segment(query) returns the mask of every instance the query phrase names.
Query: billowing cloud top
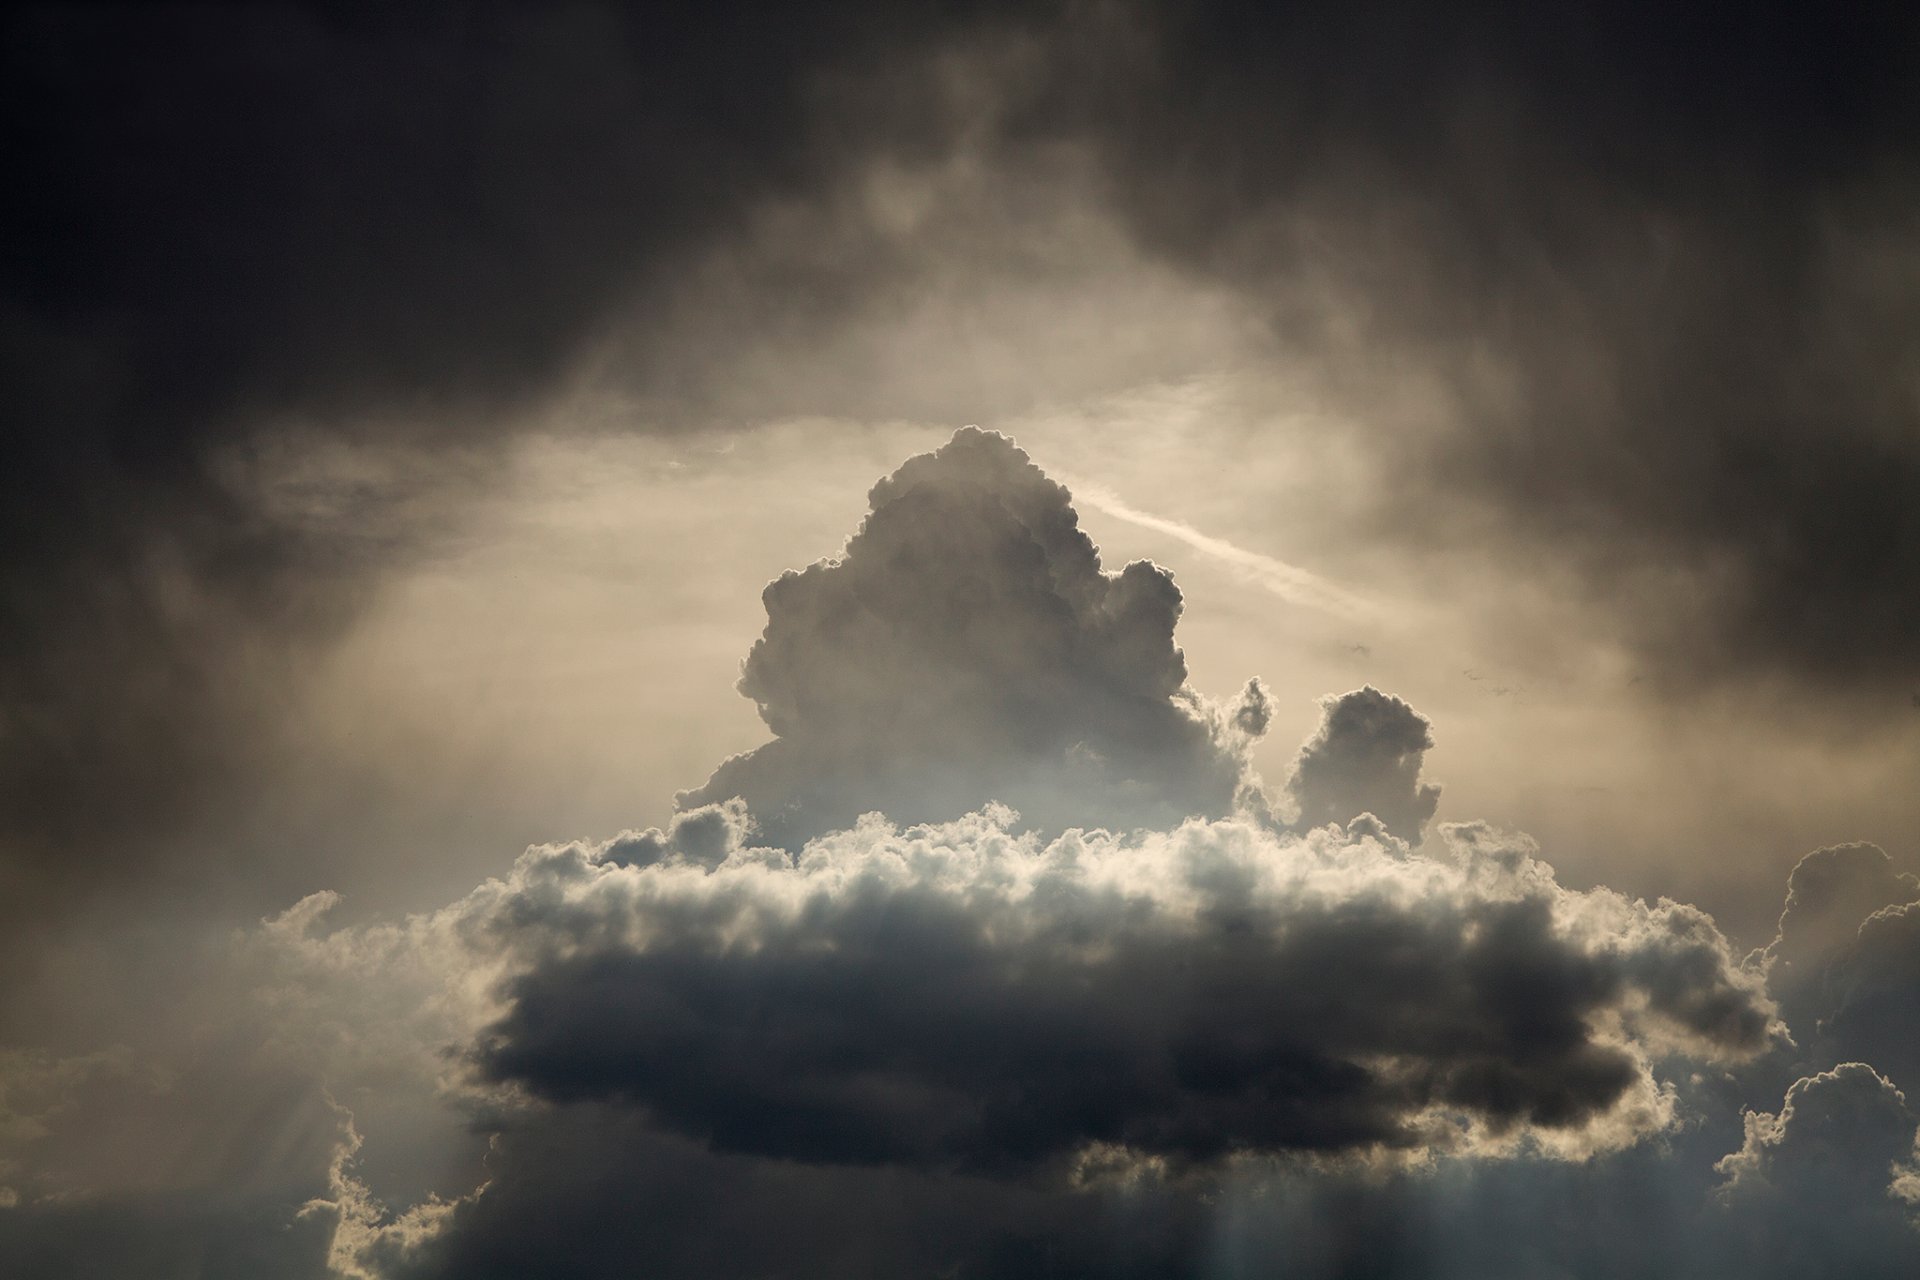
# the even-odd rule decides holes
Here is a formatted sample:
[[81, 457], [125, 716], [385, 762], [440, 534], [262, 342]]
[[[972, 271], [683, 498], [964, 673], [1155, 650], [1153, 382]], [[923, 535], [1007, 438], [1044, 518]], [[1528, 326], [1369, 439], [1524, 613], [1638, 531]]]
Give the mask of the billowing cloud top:
[[1433, 746], [1429, 723], [1402, 700], [1369, 687], [1323, 700], [1324, 719], [1317, 733], [1302, 747], [1288, 789], [1298, 809], [1297, 823], [1305, 829], [1331, 822], [1345, 823], [1361, 813], [1371, 812], [1399, 837], [1417, 843], [1438, 806], [1440, 787], [1422, 781], [1419, 777], [1425, 751]]
[[1143, 561], [1106, 574], [1062, 486], [1048, 479], [1010, 439], [967, 427], [939, 451], [912, 459], [872, 489], [870, 513], [841, 556], [783, 576], [765, 591], [768, 625], [746, 661], [739, 689], [755, 700], [776, 741], [724, 763], [707, 783], [681, 797], [685, 808], [743, 797], [769, 839], [791, 848], [875, 810], [907, 823], [954, 818], [991, 799], [1008, 804], [1039, 828], [1169, 826], [1188, 816], [1222, 816], [1232, 808], [1248, 726], [1265, 720], [1249, 711], [1229, 727], [1210, 716], [1186, 684], [1186, 663], [1172, 636], [1182, 603], [1169, 572]]

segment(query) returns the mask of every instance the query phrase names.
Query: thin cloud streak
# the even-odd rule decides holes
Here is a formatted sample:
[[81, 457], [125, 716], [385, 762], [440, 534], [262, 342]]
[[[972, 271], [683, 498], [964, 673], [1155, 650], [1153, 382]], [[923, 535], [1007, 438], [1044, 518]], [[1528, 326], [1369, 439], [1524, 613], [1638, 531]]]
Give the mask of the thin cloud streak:
[[1166, 535], [1238, 571], [1243, 577], [1285, 600], [1350, 620], [1375, 621], [1381, 617], [1380, 607], [1358, 594], [1304, 569], [1202, 532], [1183, 522], [1137, 509], [1102, 486], [1075, 481], [1066, 481], [1077, 501], [1110, 517]]

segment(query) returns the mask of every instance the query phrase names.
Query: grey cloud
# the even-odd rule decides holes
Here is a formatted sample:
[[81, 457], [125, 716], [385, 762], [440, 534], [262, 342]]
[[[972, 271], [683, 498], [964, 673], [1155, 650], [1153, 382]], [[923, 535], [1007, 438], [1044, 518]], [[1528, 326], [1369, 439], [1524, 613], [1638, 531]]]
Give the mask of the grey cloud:
[[627, 832], [604, 847], [600, 858], [613, 865], [648, 866], [673, 860], [713, 869], [746, 844], [756, 825], [744, 802], [736, 798], [721, 804], [705, 805], [676, 814], [665, 831], [654, 827], [643, 832]]
[[1037, 828], [1056, 831], [1071, 826], [1169, 826], [1189, 816], [1220, 816], [1231, 810], [1243, 773], [1242, 747], [1265, 696], [1252, 693], [1234, 714], [1246, 722], [1233, 737], [1188, 688], [1184, 656], [1173, 640], [1182, 600], [1167, 571], [1142, 561], [1106, 574], [1062, 486], [1050, 480], [1004, 436], [967, 427], [937, 452], [912, 459], [872, 489], [870, 513], [839, 558], [784, 575], [765, 590], [768, 625], [745, 662], [739, 690], [754, 700], [776, 740], [721, 765], [705, 785], [680, 797], [687, 808], [742, 797], [771, 842], [792, 847], [876, 809], [903, 823], [952, 818], [993, 800], [1010, 805]]
[[[1154, 1183], [1069, 1190], [871, 1167], [823, 1167], [726, 1155], [654, 1130], [629, 1110], [585, 1105], [560, 1109], [502, 1132], [498, 1176], [486, 1195], [461, 1208], [451, 1230], [389, 1273], [398, 1280], [546, 1275], [581, 1279], [638, 1272], [665, 1277], [742, 1274], [983, 1277], [1059, 1273], [1091, 1277], [1275, 1276], [1288, 1280], [1527, 1280], [1544, 1275], [1684, 1274], [1714, 1280], [1791, 1280], [1808, 1274], [1804, 1251], [1780, 1266], [1739, 1241], [1752, 1226], [1710, 1203], [1711, 1156], [1649, 1144], [1593, 1162], [1441, 1162], [1432, 1168], [1351, 1176], [1318, 1167], [1273, 1165], [1206, 1191]], [[1860, 1259], [1858, 1275], [1893, 1278], [1914, 1260], [1898, 1236], [1881, 1236], [1882, 1257]], [[1819, 1221], [1796, 1217], [1797, 1229], [1821, 1238]]]
[[1272, 710], [1271, 698], [1258, 678], [1253, 678], [1245, 687], [1231, 710], [1229, 723], [1250, 741], [1264, 736], [1271, 722]]
[[1767, 950], [1770, 986], [1803, 1049], [1803, 1060], [1855, 1059], [1871, 1064], [1903, 1089], [1920, 1086], [1920, 905], [1920, 878], [1897, 870], [1893, 859], [1875, 845], [1856, 843], [1820, 849], [1802, 859], [1792, 873], [1777, 936]]
[[1425, 751], [1433, 746], [1429, 722], [1401, 700], [1369, 686], [1322, 700], [1323, 719], [1314, 736], [1302, 747], [1287, 787], [1297, 809], [1297, 825], [1302, 829], [1348, 821], [1363, 813], [1372, 813], [1398, 837], [1417, 844], [1439, 803], [1440, 787], [1421, 781], [1420, 773]]
[[[1905, 584], [1920, 576], [1920, 451], [1911, 396], [1915, 242], [1910, 222], [1920, 101], [1911, 68], [1916, 16], [1902, 5], [1770, 6], [1764, 19], [1708, 6], [1490, 5], [1475, 10], [1418, 2], [1386, 6], [1139, 6], [1062, 54], [1058, 110], [1104, 159], [1116, 200], [1146, 245], [1263, 303], [1284, 349], [1315, 352], [1327, 374], [1326, 397], [1381, 425], [1380, 522], [1418, 545], [1453, 536], [1525, 564], [1535, 552], [1578, 566], [1616, 620], [1669, 688], [1758, 673], [1858, 691], [1884, 715], [1904, 706], [1920, 648], [1920, 605]], [[1397, 399], [1410, 369], [1422, 387], [1411, 405]]]
[[628, 1108], [581, 1106], [552, 1110], [500, 1132], [495, 1176], [483, 1195], [460, 1208], [444, 1234], [409, 1250], [382, 1275], [395, 1280], [504, 1280], [535, 1274], [555, 1280], [587, 1280], [638, 1273], [670, 1280], [717, 1276], [990, 1277], [1063, 1273], [1143, 1280], [1189, 1274], [1205, 1247], [1207, 1216], [1200, 1203], [1147, 1186], [1134, 1194], [1083, 1194], [892, 1168], [822, 1167], [729, 1155], [653, 1128]]
[[1805, 856], [1792, 870], [1776, 937], [1766, 950], [1771, 961], [1770, 984], [1791, 1012], [1789, 1021], [1810, 1034], [1832, 998], [1827, 988], [1829, 967], [1855, 943], [1864, 920], [1880, 908], [1920, 899], [1920, 879], [1896, 869], [1892, 859], [1880, 847], [1862, 842], [1821, 848]]
[[293, 691], [364, 603], [368, 581], [405, 551], [290, 522], [253, 488], [246, 466], [289, 426], [345, 447], [416, 446], [445, 468], [476, 465], [530, 407], [544, 402], [611, 315], [645, 310], [681, 258], [725, 236], [767, 194], [809, 192], [864, 155], [931, 144], [945, 123], [894, 84], [895, 111], [868, 110], [875, 68], [924, 54], [990, 8], [911, 11], [832, 1], [808, 6], [464, 6], [409, 13], [353, 4], [8, 6], [0, 42], [0, 120], [10, 196], [0, 222], [0, 413], [10, 425], [0, 500], [0, 880], [9, 927], [118, 881], [91, 873], [110, 861], [123, 876], [211, 855], [164, 839], [258, 787], [275, 760]]
[[537, 945], [540, 961], [507, 988], [511, 1009], [482, 1041], [485, 1072], [558, 1102], [625, 1100], [665, 1127], [728, 1151], [793, 1160], [1024, 1174], [1105, 1144], [1178, 1164], [1209, 1164], [1237, 1152], [1495, 1149], [1516, 1141], [1574, 1153], [1616, 1147], [1667, 1125], [1671, 1110], [1649, 1064], [1674, 1053], [1735, 1062], [1768, 1044], [1771, 1005], [1707, 919], [1690, 909], [1561, 890], [1526, 849], [1481, 830], [1462, 833], [1455, 866], [1415, 857], [1395, 842], [1321, 832], [1306, 842], [1234, 823], [1131, 838], [1071, 835], [1049, 845], [1004, 833], [1005, 815], [903, 830], [875, 823], [813, 842], [792, 866], [743, 852], [711, 872], [678, 863], [636, 869], [582, 860], [577, 846], [528, 854], [526, 890], [487, 908]]
[[1717, 1166], [1727, 1179], [1719, 1192], [1732, 1219], [1723, 1263], [1779, 1274], [1839, 1274], [1873, 1276], [1906, 1274], [1920, 1257], [1920, 1244], [1910, 1192], [1916, 1156], [1916, 1116], [1899, 1089], [1867, 1065], [1853, 1061], [1794, 1082], [1777, 1113], [1747, 1114], [1745, 1144]]
[[1915, 1130], [1920, 1122], [1899, 1089], [1868, 1065], [1852, 1061], [1798, 1081], [1789, 1088], [1778, 1114], [1748, 1114], [1745, 1144], [1718, 1165], [1726, 1180], [1724, 1192], [1731, 1199], [1777, 1193], [1804, 1195], [1813, 1192], [1867, 1208], [1887, 1199], [1896, 1165], [1915, 1156]]
[[[1454, 854], [1431, 861], [1383, 837], [1286, 837], [1231, 823], [1134, 841], [1021, 842], [981, 820], [899, 833], [875, 823], [816, 843], [794, 866], [739, 848], [714, 871], [671, 860], [636, 869], [606, 860], [615, 843], [530, 850], [511, 875], [453, 911], [459, 935], [524, 949], [533, 967], [505, 992], [519, 1004], [493, 1032], [490, 1063], [551, 1100], [500, 1120], [488, 1186], [380, 1273], [395, 1277], [649, 1274], [1023, 1274], [1051, 1266], [1090, 1276], [1186, 1276], [1226, 1260], [1289, 1278], [1609, 1274], [1683, 1266], [1699, 1276], [1792, 1276], [1741, 1244], [1747, 1228], [1710, 1205], [1712, 1161], [1740, 1139], [1682, 1066], [1678, 1101], [1638, 1098], [1557, 1152], [1574, 1160], [1529, 1155], [1528, 1133], [1554, 1151], [1555, 1127], [1539, 1116], [1461, 1156], [1365, 1171], [1240, 1147], [1197, 1181], [1152, 1158], [1153, 1141], [1191, 1140], [1210, 1113], [1229, 1133], [1287, 1117], [1286, 1094], [1355, 1083], [1300, 1070], [1256, 1072], [1266, 1049], [1274, 1068], [1374, 1037], [1369, 1070], [1391, 1072], [1392, 1039], [1437, 1056], [1414, 1073], [1437, 1085], [1458, 1053], [1531, 1060], [1513, 1077], [1488, 1060], [1458, 1073], [1478, 1106], [1514, 1105], [1579, 1044], [1558, 1038], [1566, 1015], [1637, 1019], [1646, 1053], [1697, 1055], [1709, 1077], [1765, 1045], [1764, 999], [1699, 912], [1559, 889], [1522, 844], [1481, 827], [1449, 832]], [[1116, 1102], [1132, 1106], [1139, 1149], [1059, 1157], [1113, 1116]], [[1904, 1238], [1882, 1234], [1864, 1275], [1898, 1274]], [[1533, 1101], [1556, 1107], [1577, 1089], [1578, 1070]], [[1320, 1129], [1360, 1114], [1321, 1095]], [[1405, 988], [1376, 1023], [1381, 988]], [[1458, 1143], [1457, 1119], [1427, 1136]]]
[[1872, 1063], [1903, 1088], [1920, 1091], [1920, 902], [1909, 902], [1877, 910], [1860, 924], [1854, 943], [1834, 962], [1829, 974], [1831, 1009], [1822, 1026], [1823, 1040], [1840, 1052]]
[[1805, 967], [1823, 965], [1854, 940], [1862, 920], [1881, 908], [1920, 899], [1920, 878], [1897, 870], [1891, 856], [1874, 844], [1858, 842], [1822, 848], [1803, 857], [1790, 875], [1776, 940], [1768, 948], [1778, 974], [1793, 976]]

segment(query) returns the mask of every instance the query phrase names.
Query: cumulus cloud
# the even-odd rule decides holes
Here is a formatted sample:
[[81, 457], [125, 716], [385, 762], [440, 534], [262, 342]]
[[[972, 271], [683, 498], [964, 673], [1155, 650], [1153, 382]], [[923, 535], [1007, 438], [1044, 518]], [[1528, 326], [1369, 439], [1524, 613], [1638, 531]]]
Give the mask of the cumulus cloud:
[[1744, 1147], [1719, 1163], [1728, 1197], [1762, 1195], [1765, 1191], [1834, 1194], [1864, 1204], [1887, 1195], [1899, 1163], [1914, 1156], [1917, 1118], [1899, 1089], [1869, 1066], [1856, 1061], [1793, 1083], [1778, 1114], [1747, 1113]]
[[1792, 985], [1816, 980], [1818, 971], [1853, 941], [1864, 918], [1883, 907], [1920, 899], [1920, 878], [1897, 871], [1891, 858], [1877, 845], [1857, 842], [1824, 848], [1805, 855], [1791, 872], [1776, 938], [1769, 948], [1776, 978]]
[[[1649, 1135], [1691, 1142], [1679, 1108], [1693, 1071], [1737, 1068], [1773, 1043], [1762, 979], [1695, 909], [1561, 887], [1527, 842], [1482, 826], [1446, 827], [1444, 853], [1420, 854], [1375, 828], [1282, 833], [1248, 819], [1191, 823], [1170, 832], [1040, 838], [999, 808], [949, 823], [903, 828], [875, 817], [791, 853], [762, 847], [722, 809], [688, 816], [728, 832], [723, 858], [630, 856], [673, 844], [673, 830], [536, 848], [456, 904], [397, 926], [322, 927], [327, 900], [271, 924], [261, 946], [284, 953], [273, 984], [306, 989], [314, 1022], [351, 1014], [357, 991], [433, 959], [460, 1017], [410, 1034], [475, 1045], [464, 1090], [496, 1140], [484, 1189], [420, 1215], [385, 1212], [339, 1173], [315, 1215], [342, 1223], [332, 1248], [372, 1274], [397, 1277], [510, 1275], [542, 1258], [543, 1274], [590, 1277], [642, 1265], [662, 1276], [781, 1266], [796, 1274], [992, 1273], [1066, 1259], [1088, 1274], [1180, 1273], [1218, 1229], [1204, 1186], [1245, 1198], [1249, 1239], [1293, 1250], [1286, 1274], [1319, 1276], [1311, 1257], [1380, 1256], [1383, 1275], [1417, 1274], [1420, 1254], [1289, 1217], [1333, 1194], [1344, 1220], [1377, 1228], [1441, 1206], [1499, 1226], [1516, 1260], [1564, 1257], [1564, 1245], [1509, 1217], [1514, 1203], [1630, 1202], [1629, 1185], [1674, 1172]], [[1461, 1204], [1456, 1180], [1419, 1169], [1489, 1159], [1522, 1167]], [[1672, 1191], [1677, 1222], [1705, 1192], [1710, 1152]]]
[[1916, 1168], [1916, 1116], [1901, 1091], [1868, 1065], [1847, 1062], [1793, 1083], [1778, 1113], [1747, 1113], [1744, 1145], [1716, 1166], [1726, 1177], [1719, 1194], [1739, 1225], [1729, 1262], [1747, 1256], [1758, 1269], [1783, 1274], [1905, 1275], [1920, 1255], [1920, 1240], [1911, 1217]]
[[1827, 1061], [1855, 1058], [1872, 1064], [1903, 1088], [1920, 1087], [1920, 925], [1920, 878], [1897, 870], [1892, 858], [1875, 844], [1853, 843], [1818, 850], [1804, 857], [1792, 872], [1776, 938], [1767, 949], [1770, 985], [1796, 1035], [1814, 1058]]
[[1038, 829], [1057, 831], [1070, 826], [1170, 826], [1189, 816], [1224, 816], [1241, 784], [1243, 738], [1265, 713], [1249, 709], [1231, 733], [1188, 687], [1185, 659], [1172, 637], [1182, 601], [1169, 572], [1144, 561], [1107, 574], [1067, 494], [1006, 437], [966, 427], [939, 451], [912, 459], [871, 491], [871, 511], [840, 557], [784, 575], [765, 590], [768, 625], [746, 660], [739, 689], [754, 701], [776, 740], [724, 763], [706, 784], [682, 796], [684, 808], [743, 798], [768, 839], [789, 849], [877, 809], [902, 822], [952, 819], [991, 800], [1009, 804]]
[[944, 825], [901, 828], [876, 819], [813, 842], [790, 864], [743, 849], [710, 871], [684, 862], [625, 867], [578, 845], [531, 851], [488, 914], [539, 945], [541, 960], [510, 983], [508, 1012], [486, 1035], [478, 1058], [487, 1076], [558, 1102], [621, 1101], [640, 1107], [664, 1128], [740, 1153], [804, 1161], [1014, 1172], [1058, 1164], [1099, 1144], [1192, 1164], [1240, 1153], [1535, 1149], [1577, 1155], [1627, 1144], [1671, 1120], [1671, 1101], [1652, 1065], [1669, 1054], [1738, 1062], [1767, 1045], [1771, 1009], [1759, 981], [1700, 912], [1562, 889], [1526, 846], [1478, 829], [1459, 832], [1452, 862], [1420, 858], [1389, 837], [1322, 832], [1297, 840], [1243, 822], [1197, 823], [1155, 835], [1014, 836], [1002, 809]]
[[1369, 686], [1322, 700], [1323, 718], [1314, 736], [1303, 745], [1287, 788], [1297, 808], [1297, 827], [1306, 829], [1330, 823], [1345, 823], [1363, 813], [1373, 813], [1396, 836], [1417, 844], [1438, 805], [1440, 787], [1420, 780], [1424, 752], [1433, 746], [1429, 722], [1400, 699]]
[[1854, 944], [1831, 966], [1829, 982], [1832, 1007], [1822, 1026], [1825, 1039], [1843, 1053], [1856, 1054], [1878, 1067], [1904, 1088], [1920, 1091], [1920, 901], [1879, 909], [1860, 924]]

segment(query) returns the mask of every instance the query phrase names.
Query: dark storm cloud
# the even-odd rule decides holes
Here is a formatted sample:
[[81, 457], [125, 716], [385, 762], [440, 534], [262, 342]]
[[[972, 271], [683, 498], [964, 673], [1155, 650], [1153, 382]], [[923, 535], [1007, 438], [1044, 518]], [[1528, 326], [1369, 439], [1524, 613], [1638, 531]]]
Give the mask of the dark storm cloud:
[[[1919, 239], [1909, 216], [1920, 175], [1920, 29], [1910, 5], [1404, 5], [1168, 6], [1078, 45], [1053, 105], [1080, 123], [1107, 164], [1115, 200], [1147, 243], [1266, 302], [1285, 347], [1319, 357], [1334, 401], [1379, 424], [1390, 470], [1381, 518], [1421, 537], [1449, 527], [1461, 498], [1590, 570], [1603, 602], [1632, 587], [1637, 611], [1623, 620], [1675, 681], [1753, 670], [1859, 686], [1904, 704], [1920, 633], [1920, 423], [1913, 399]], [[1430, 393], [1411, 411], [1392, 397], [1412, 373]]]
[[[445, 912], [321, 936], [322, 893], [256, 930], [236, 967], [270, 987], [278, 1021], [196, 1044], [186, 1088], [71, 1113], [72, 1184], [48, 1180], [46, 1107], [0, 1117], [41, 1168], [1, 1168], [0, 1273], [42, 1276], [1279, 1274], [1295, 1276], [1912, 1275], [1920, 921], [1908, 878], [1870, 847], [1822, 851], [1797, 870], [1768, 979], [1800, 1042], [1781, 1048], [1762, 977], [1697, 909], [1560, 886], [1523, 840], [1450, 827], [1445, 854], [1408, 848], [1434, 811], [1424, 718], [1371, 688], [1333, 700], [1291, 789], [1308, 832], [1276, 830], [1244, 768], [1271, 711], [1259, 684], [1226, 709], [1193, 699], [1173, 633], [1181, 597], [1153, 565], [1105, 574], [1060, 490], [997, 437], [967, 433], [876, 487], [872, 516], [842, 561], [781, 579], [743, 679], [776, 741], [725, 764], [664, 830], [540, 849]], [[768, 192], [805, 194], [868, 151], [943, 146], [910, 94], [817, 115], [814, 87], [969, 28], [958, 8], [928, 18], [851, 5], [447, 10], [68, 8], [5, 18], [0, 132], [8, 181], [0, 275], [0, 557], [0, 899], [22, 912], [35, 881], [74, 884], [156, 855], [171, 818], [224, 801], [259, 760], [304, 656], [339, 630], [388, 547], [316, 535], [251, 492], [243, 465], [279, 421], [455, 459], [495, 440], [602, 325]], [[1377, 414], [1393, 457], [1380, 497], [1403, 531], [1452, 529], [1453, 502], [1486, 503], [1552, 553], [1572, 549], [1603, 592], [1658, 570], [1635, 620], [1670, 676], [1755, 669], [1879, 688], [1920, 653], [1913, 359], [1914, 40], [1904, 8], [1687, 14], [1667, 7], [1140, 6], [1075, 6], [1029, 48], [1047, 74], [976, 143], [1085, 142], [1127, 224], [1160, 256], [1265, 298], [1282, 344], [1312, 354], [1357, 419], [1399, 371], [1440, 369], [1430, 421]], [[396, 1223], [352, 1180], [322, 1068], [361, 1085], [367, 1114], [402, 1112], [437, 1087], [478, 1089], [496, 1146], [475, 1194]], [[237, 1049], [270, 1043], [300, 1067], [292, 1090]], [[160, 1191], [139, 1183], [148, 1150], [193, 1168]], [[1723, 1134], [1741, 1102], [1780, 1108]]]
[[1869, 1066], [1854, 1061], [1800, 1080], [1790, 1087], [1778, 1114], [1748, 1114], [1745, 1145], [1720, 1163], [1726, 1197], [1734, 1201], [1773, 1193], [1799, 1197], [1814, 1194], [1865, 1209], [1890, 1199], [1890, 1186], [1899, 1174], [1910, 1174], [1915, 1150], [1914, 1131], [1920, 1123], [1900, 1090]]
[[[456, 904], [402, 923], [319, 930], [334, 895], [319, 894], [269, 922], [244, 951], [278, 991], [371, 1069], [413, 1057], [433, 1077], [462, 1045], [473, 1122], [494, 1137], [485, 1186], [412, 1219], [384, 1216], [337, 1156], [328, 1198], [336, 1263], [382, 1277], [624, 1273], [999, 1274], [1057, 1267], [1088, 1275], [1186, 1275], [1231, 1255], [1282, 1276], [1519, 1276], [1677, 1269], [1705, 1276], [1790, 1276], [1842, 1259], [1854, 1274], [1898, 1276], [1920, 1250], [1909, 1216], [1913, 1121], [1894, 1085], [1866, 1066], [1794, 1068], [1828, 1043], [1785, 1045], [1764, 982], [1820, 970], [1822, 999], [1871, 985], [1834, 979], [1855, 955], [1907, 966], [1898, 926], [1882, 948], [1857, 948], [1913, 884], [1871, 845], [1820, 850], [1795, 872], [1778, 942], [1744, 961], [1697, 908], [1561, 886], [1528, 841], [1477, 823], [1441, 828], [1440, 850], [1416, 851], [1375, 818], [1282, 828], [1256, 803], [1236, 817], [1155, 830], [1020, 832], [1006, 807], [914, 827], [875, 813], [792, 848], [762, 847], [752, 807], [733, 796], [599, 844], [539, 845]], [[1065, 499], [1006, 439], [969, 431], [882, 482], [862, 541], [819, 577], [862, 566], [838, 601], [878, 600], [911, 625], [942, 583], [1045, 657], [1053, 631], [1024, 624], [1035, 613], [1085, 625], [1053, 595], [1110, 588]], [[1115, 690], [997, 648], [998, 633], [849, 663], [835, 611], [769, 604], [777, 671], [817, 673], [818, 684], [745, 675], [778, 728], [824, 723], [836, 734], [808, 776], [857, 814], [889, 800], [895, 758], [937, 736], [899, 737], [901, 690], [960, 720], [943, 759], [960, 796], [984, 805], [1005, 777], [968, 761], [1005, 752], [1012, 715], [989, 696], [995, 678], [1022, 689], [1037, 664], [1060, 689], [1062, 723], [1098, 723]], [[1295, 794], [1377, 813], [1408, 805], [1416, 829], [1432, 809], [1418, 776], [1429, 724], [1404, 703], [1370, 688], [1328, 699]], [[1170, 607], [1152, 615], [1128, 672], [1160, 673], [1160, 707], [1180, 669]], [[1243, 739], [1268, 727], [1268, 697], [1253, 681], [1232, 708], [1192, 722]], [[1189, 737], [1146, 736], [1145, 759], [1184, 760]], [[895, 506], [926, 536], [872, 537]], [[1095, 775], [1090, 808], [1135, 804]]]
[[1420, 781], [1424, 752], [1433, 746], [1429, 722], [1400, 699], [1368, 687], [1323, 700], [1323, 720], [1313, 737], [1302, 747], [1287, 788], [1297, 808], [1296, 825], [1303, 830], [1328, 823], [1346, 823], [1362, 813], [1372, 813], [1397, 837], [1417, 844], [1438, 805], [1440, 787]]
[[1832, 964], [1829, 981], [1834, 1005], [1822, 1028], [1825, 1038], [1842, 1053], [1871, 1063], [1901, 1086], [1920, 1097], [1920, 900], [1882, 908], [1862, 921], [1852, 945]]
[[724, 763], [704, 786], [681, 797], [687, 807], [742, 797], [769, 839], [790, 848], [876, 809], [901, 822], [954, 818], [990, 800], [1008, 804], [1039, 828], [1169, 826], [1189, 816], [1221, 816], [1231, 810], [1242, 779], [1244, 747], [1266, 722], [1257, 684], [1223, 721], [1189, 689], [1185, 659], [1172, 638], [1182, 601], [1169, 573], [1144, 561], [1107, 574], [1063, 487], [1049, 479], [1006, 437], [967, 427], [939, 451], [912, 459], [872, 489], [870, 513], [840, 557], [783, 575], [765, 590], [768, 625], [745, 662], [739, 690], [754, 701], [776, 740]]
[[663, 6], [441, 6], [402, 13], [361, 5], [9, 7], [0, 47], [0, 145], [8, 187], [0, 233], [0, 411], [9, 433], [0, 489], [0, 841], [13, 904], [38, 883], [75, 882], [79, 866], [154, 858], [170, 822], [231, 798], [265, 756], [305, 654], [350, 618], [368, 570], [390, 560], [395, 548], [306, 528], [264, 505], [228, 463], [247, 459], [264, 429], [286, 422], [388, 447], [399, 437], [452, 458], [491, 437], [513, 410], [535, 402], [610, 312], [648, 291], [672, 256], [722, 236], [760, 193], [805, 189], [865, 146], [912, 146], [928, 122], [908, 107], [819, 125], [820, 79], [934, 41], [960, 11], [894, 12], [858, 5]]
[[662, 1127], [737, 1153], [823, 1164], [871, 1164], [1023, 1176], [1108, 1148], [1185, 1167], [1256, 1152], [1497, 1149], [1515, 1139], [1576, 1153], [1620, 1146], [1668, 1124], [1671, 1104], [1650, 1072], [1668, 1054], [1740, 1062], [1768, 1044], [1771, 1006], [1703, 914], [1562, 890], [1525, 848], [1477, 827], [1455, 832], [1452, 863], [1430, 862], [1385, 837], [1322, 831], [1305, 842], [1235, 823], [1127, 838], [1071, 835], [1048, 845], [1004, 833], [1005, 814], [903, 831], [876, 822], [815, 840], [795, 862], [740, 848], [710, 871], [681, 859], [637, 868], [613, 862], [625, 841], [531, 851], [506, 887], [478, 897], [464, 932], [508, 938], [535, 962], [506, 989], [511, 1009], [482, 1041], [484, 1071], [559, 1103], [616, 1099], [640, 1107]]

